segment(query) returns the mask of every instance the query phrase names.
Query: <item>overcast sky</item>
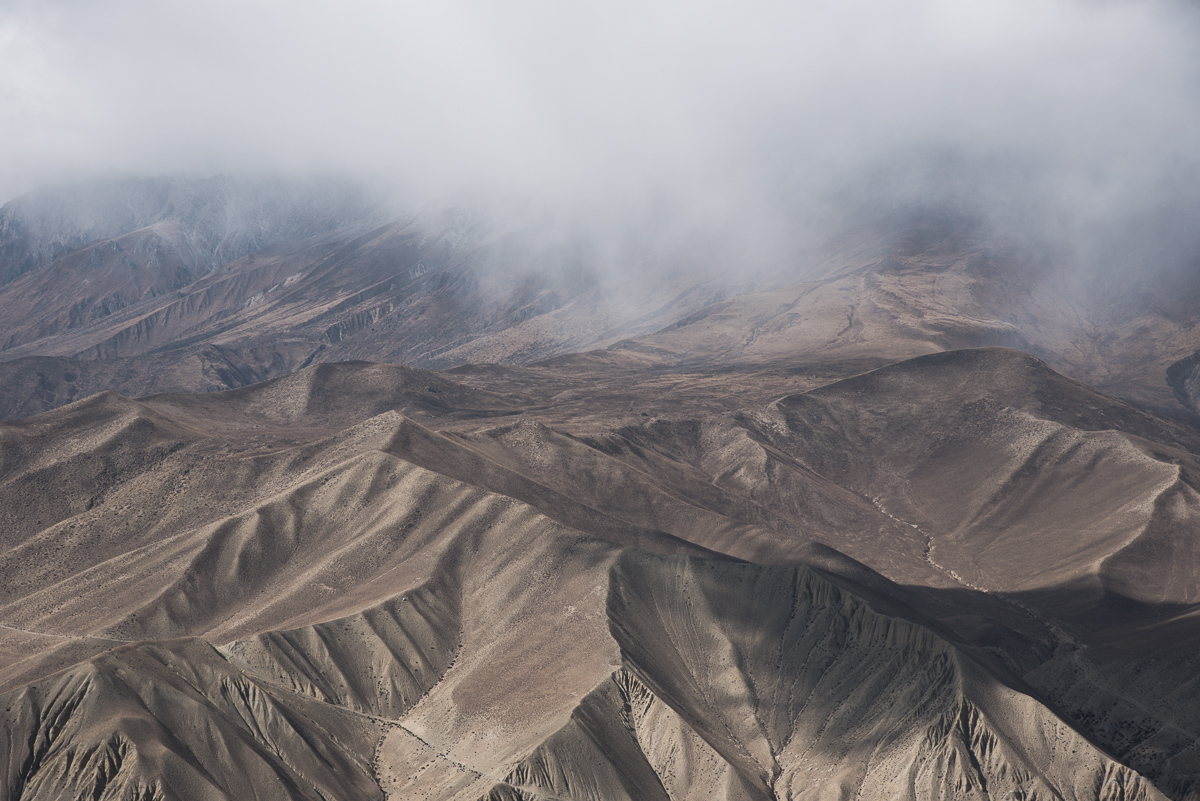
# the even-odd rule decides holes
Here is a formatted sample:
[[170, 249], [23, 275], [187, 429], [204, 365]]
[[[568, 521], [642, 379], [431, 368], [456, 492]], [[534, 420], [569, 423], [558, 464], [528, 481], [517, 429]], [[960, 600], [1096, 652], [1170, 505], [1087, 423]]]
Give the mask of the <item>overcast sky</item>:
[[46, 182], [107, 173], [340, 172], [368, 176], [430, 202], [467, 193], [490, 193], [585, 209], [676, 204], [698, 219], [767, 218], [849, 194], [857, 202], [874, 194], [965, 193], [1006, 213], [1037, 204], [1039, 217], [1060, 215], [1063, 227], [1091, 225], [1112, 215], [1129, 217], [1178, 193], [1192, 199], [1200, 156], [1200, 22], [1192, 4], [1108, 0], [789, 0], [785, 2], [628, 0], [568, 4], [559, 0], [341, 0], [212, 0], [184, 3], [138, 0], [5, 0], [0, 8], [0, 195], [6, 198]]

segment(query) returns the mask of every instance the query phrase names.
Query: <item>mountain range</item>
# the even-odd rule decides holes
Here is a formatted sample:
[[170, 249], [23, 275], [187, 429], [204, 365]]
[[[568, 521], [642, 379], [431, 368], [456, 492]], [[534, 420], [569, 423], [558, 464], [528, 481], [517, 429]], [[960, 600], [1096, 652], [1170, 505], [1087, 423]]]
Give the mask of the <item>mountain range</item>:
[[1200, 335], [1192, 275], [1082, 273], [963, 214], [920, 210], [867, 219], [763, 266], [704, 264], [703, 254], [637, 250], [615, 265], [582, 236], [562, 235], [537, 222], [504, 226], [477, 208], [397, 215], [352, 187], [221, 178], [121, 181], [33, 193], [0, 209], [0, 561], [0, 688], [3, 798], [20, 799], [865, 799], [1200, 799], [1200, 663]]

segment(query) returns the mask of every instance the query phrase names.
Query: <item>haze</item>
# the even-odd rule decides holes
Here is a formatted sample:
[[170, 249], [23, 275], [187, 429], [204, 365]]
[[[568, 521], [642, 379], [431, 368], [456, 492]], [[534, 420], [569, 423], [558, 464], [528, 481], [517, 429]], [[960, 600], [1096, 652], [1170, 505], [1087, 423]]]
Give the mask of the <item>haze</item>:
[[542, 1], [413, 3], [217, 2], [179, 6], [133, 0], [97, 4], [61, 1], [9, 3], [0, 14], [0, 196], [7, 198], [44, 184], [102, 175], [243, 172], [349, 174], [417, 204], [500, 197], [595, 221], [645, 219], [651, 212], [681, 231], [737, 230], [743, 242], [780, 240], [852, 209], [938, 204], [971, 209], [1012, 230], [1069, 242], [1076, 258], [1093, 261], [1147, 217], [1172, 209], [1155, 252], [1168, 262], [1192, 259], [1200, 156], [1200, 42], [1195, 8], [1168, 2], [849, 2], [611, 2], [589, 8]]

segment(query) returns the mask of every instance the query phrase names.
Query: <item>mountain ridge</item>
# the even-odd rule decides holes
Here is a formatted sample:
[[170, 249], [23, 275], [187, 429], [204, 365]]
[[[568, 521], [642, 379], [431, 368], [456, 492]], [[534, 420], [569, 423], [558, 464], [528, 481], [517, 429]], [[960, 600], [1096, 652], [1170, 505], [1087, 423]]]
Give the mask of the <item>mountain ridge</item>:
[[[1197, 674], [1200, 446], [1192, 405], [1195, 340], [1185, 305], [1155, 306], [1150, 294], [1117, 308], [1103, 286], [1083, 293], [1063, 271], [961, 216], [906, 216], [845, 231], [772, 272], [691, 270], [685, 253], [655, 253], [607, 267], [582, 234], [554, 238], [536, 224], [510, 229], [464, 211], [373, 219], [357, 210], [306, 217], [285, 204], [215, 225], [229, 193], [258, 191], [217, 183], [204, 190], [167, 183], [138, 211], [55, 233], [53, 213], [34, 266], [0, 286], [0, 414], [0, 536], [1, 794], [16, 799], [402, 799], [943, 799], [1193, 801], [1200, 796]], [[206, 240], [260, 218], [264, 232]]]
[[[674, 586], [683, 567], [654, 568], [646, 580], [599, 578], [623, 560], [699, 560], [726, 577], [702, 592], [726, 599], [697, 606], [699, 588], [671, 590], [681, 625], [705, 627], [743, 601], [742, 578], [817, 564], [889, 615], [914, 616], [936, 637], [1042, 705], [1052, 728], [1095, 749], [1096, 795], [1063, 783], [1074, 768], [1044, 774], [1050, 795], [1158, 797], [1126, 769], [1146, 775], [1170, 797], [1185, 798], [1198, 779], [1188, 765], [1196, 743], [1179, 740], [1154, 688], [1184, 680], [1190, 664], [1180, 647], [1194, 629], [1190, 584], [1146, 595], [1144, 581], [1111, 583], [1077, 556], [1085, 535], [1102, 554], [1122, 553], [1128, 513], [1159, 492], [1157, 472], [1172, 459], [1186, 467], [1173, 480], [1189, 483], [1200, 442], [1192, 429], [1104, 395], [1015, 350], [989, 349], [931, 354], [823, 386], [779, 393], [764, 385], [758, 402], [705, 411], [704, 391], [722, 397], [741, 375], [717, 371], [688, 387], [700, 414], [629, 411], [624, 402], [658, 386], [609, 377], [605, 364], [459, 370], [451, 374], [367, 363], [324, 364], [247, 388], [196, 395], [158, 395], [134, 401], [109, 393], [1, 427], [0, 498], [24, 524], [6, 534], [5, 562], [30, 566], [35, 554], [70, 548], [73, 563], [25, 573], [0, 599], [1, 635], [20, 658], [0, 668], [10, 698], [129, 641], [206, 638], [270, 692], [300, 692], [334, 711], [393, 721], [372, 764], [380, 789], [349, 797], [407, 796], [421, 786], [444, 797], [483, 797], [498, 787], [536, 797], [618, 797], [613, 774], [579, 774], [579, 736], [691, 720], [693, 750], [724, 742], [678, 697], [640, 677], [649, 697], [619, 676], [600, 587]], [[986, 518], [967, 518], [967, 538], [937, 508], [955, 509], [965, 496], [936, 475], [963, 473], [946, 455], [963, 446], [972, 461], [1004, 477], [998, 508], [1015, 510], [1006, 529], [1028, 549], [1033, 530], [1062, 532], [1061, 557], [1041, 543], [1046, 573], [1013, 580], [1009, 559], [988, 542]], [[957, 774], [955, 766], [984, 742], [970, 710], [933, 729], [967, 751], [904, 752], [929, 769], [918, 792], [969, 798], [999, 762]], [[1103, 492], [1088, 501], [1108, 529], [1077, 525], [1070, 496], [1024, 501], [1019, 430], [1035, 419], [1040, 441], [1079, 441], [1033, 473], [1085, 493], [1088, 473]], [[732, 798], [800, 792], [788, 767], [764, 785], [737, 750], [757, 740], [738, 733], [720, 753]], [[704, 786], [710, 779], [668, 768], [660, 751], [625, 751], [616, 772], [653, 770], [666, 787]], [[520, 700], [568, 685], [591, 724], [556, 702], [552, 727]], [[485, 734], [498, 726], [540, 756], [521, 769]], [[888, 796], [892, 773], [829, 778]], [[1176, 738], [1164, 753], [1141, 750], [1124, 726], [1142, 727], [1150, 738]], [[522, 685], [533, 672], [576, 663], [578, 675]], [[893, 483], [899, 478], [926, 517], [914, 528]], [[1153, 686], [1115, 688], [1129, 669], [1158, 677]], [[1116, 633], [1130, 623], [1155, 645], [1124, 646]], [[613, 692], [643, 701], [637, 720], [612, 705]], [[1154, 636], [1142, 623], [1156, 616], [1181, 629]], [[1060, 757], [1021, 757], [1005, 756], [1044, 771]], [[49, 503], [41, 487], [58, 485], [69, 505]], [[1111, 563], [1116, 576], [1143, 570], [1129, 560]], [[656, 616], [642, 611], [621, 625], [648, 625]], [[427, 611], [398, 613], [400, 596]], [[1144, 446], [1160, 451], [1154, 458], [1127, 456]], [[487, 768], [467, 778], [453, 763]], [[615, 674], [628, 690], [601, 689]], [[1018, 728], [1003, 736], [1018, 744], [1029, 731]], [[636, 635], [657, 648], [670, 637]], [[419, 699], [407, 712], [389, 699]], [[570, 641], [576, 655], [549, 656]], [[753, 647], [731, 664], [760, 658]], [[449, 580], [462, 589], [429, 591]], [[640, 670], [666, 669], [656, 657]], [[16, 513], [33, 496], [42, 504]]]

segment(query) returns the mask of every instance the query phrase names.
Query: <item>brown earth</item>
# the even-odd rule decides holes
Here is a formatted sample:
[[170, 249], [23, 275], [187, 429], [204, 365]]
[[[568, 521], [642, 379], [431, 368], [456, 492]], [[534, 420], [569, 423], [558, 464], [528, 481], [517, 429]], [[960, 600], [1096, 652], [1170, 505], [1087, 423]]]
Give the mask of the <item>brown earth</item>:
[[6, 753], [2, 785], [10, 798], [893, 798], [1192, 798], [1200, 787], [1194, 654], [1200, 434], [1056, 374], [1040, 361], [1010, 349], [980, 349], [928, 355], [839, 381], [821, 377], [822, 367], [714, 369], [647, 366], [625, 350], [528, 367], [473, 367], [443, 373], [364, 363], [328, 364], [234, 391], [128, 399], [109, 392], [0, 427], [3, 584], [0, 590]]

